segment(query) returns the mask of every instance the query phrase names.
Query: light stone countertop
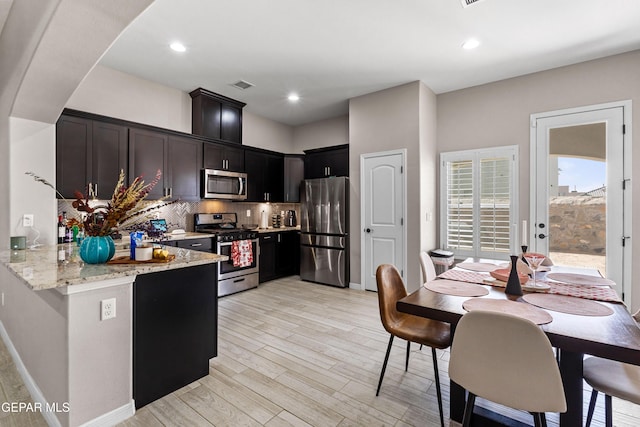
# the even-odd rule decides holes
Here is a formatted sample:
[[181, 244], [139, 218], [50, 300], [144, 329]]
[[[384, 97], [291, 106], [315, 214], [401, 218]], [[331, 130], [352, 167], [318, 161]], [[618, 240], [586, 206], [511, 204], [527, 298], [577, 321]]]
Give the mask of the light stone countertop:
[[300, 231], [300, 226], [293, 227], [283, 226], [279, 228], [277, 228], [269, 227], [265, 229], [264, 228], [260, 228], [256, 231], [261, 234], [266, 233], [270, 233], [288, 231]]
[[[78, 253], [79, 249], [76, 244], [62, 244], [54, 246], [44, 246], [33, 250], [29, 249], [16, 251], [8, 250], [0, 252], [0, 263], [35, 291], [49, 289], [71, 287], [78, 285], [84, 285], [92, 283], [142, 274], [169, 270], [226, 261], [228, 257], [206, 252], [202, 252], [167, 246], [170, 254], [176, 255], [175, 259], [166, 263], [121, 264], [117, 265], [101, 264], [85, 264], [80, 258]], [[129, 249], [121, 249], [122, 245], [116, 245], [116, 252], [114, 257], [129, 255]], [[65, 261], [58, 261], [60, 251], [64, 252]]]

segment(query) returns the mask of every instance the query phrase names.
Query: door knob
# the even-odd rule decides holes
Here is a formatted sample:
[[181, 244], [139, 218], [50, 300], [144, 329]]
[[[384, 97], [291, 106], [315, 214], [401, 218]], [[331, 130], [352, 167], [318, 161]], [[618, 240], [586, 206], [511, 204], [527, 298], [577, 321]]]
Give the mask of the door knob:
[[366, 228], [364, 231], [367, 233], [370, 233], [372, 230], [370, 228]]
[[543, 239], [547, 237], [545, 234], [541, 233], [538, 235], [538, 238]]

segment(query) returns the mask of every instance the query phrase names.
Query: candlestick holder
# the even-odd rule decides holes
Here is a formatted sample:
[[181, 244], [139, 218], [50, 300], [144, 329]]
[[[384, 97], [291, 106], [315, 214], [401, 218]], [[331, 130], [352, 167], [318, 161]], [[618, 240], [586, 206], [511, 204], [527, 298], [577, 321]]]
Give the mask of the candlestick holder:
[[529, 265], [527, 261], [524, 256], [524, 255], [528, 250], [528, 246], [526, 245], [521, 245], [522, 252], [522, 256], [521, 258], [523, 262], [527, 265]]

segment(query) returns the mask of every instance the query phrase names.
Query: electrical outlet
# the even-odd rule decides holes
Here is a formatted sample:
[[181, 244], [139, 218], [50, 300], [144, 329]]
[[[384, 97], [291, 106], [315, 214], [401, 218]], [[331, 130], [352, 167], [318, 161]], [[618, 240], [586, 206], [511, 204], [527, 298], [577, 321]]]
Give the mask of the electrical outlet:
[[34, 222], [34, 215], [32, 214], [24, 214], [23, 219], [23, 226], [26, 227], [32, 227]]
[[116, 316], [116, 298], [111, 298], [109, 299], [101, 300], [101, 320], [105, 320], [117, 317]]
[[246, 217], [250, 217], [251, 215], [251, 211], [252, 210], [248, 209], [246, 211]]

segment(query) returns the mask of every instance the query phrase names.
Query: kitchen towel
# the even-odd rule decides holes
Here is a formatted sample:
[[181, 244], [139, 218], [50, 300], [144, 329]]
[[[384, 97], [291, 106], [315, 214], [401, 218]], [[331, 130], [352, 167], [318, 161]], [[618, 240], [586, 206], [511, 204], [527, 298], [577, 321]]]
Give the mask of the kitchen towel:
[[252, 244], [251, 240], [237, 240], [232, 242], [231, 253], [232, 262], [234, 267], [247, 267], [252, 265], [253, 261], [253, 257]]

